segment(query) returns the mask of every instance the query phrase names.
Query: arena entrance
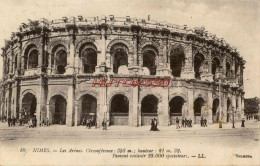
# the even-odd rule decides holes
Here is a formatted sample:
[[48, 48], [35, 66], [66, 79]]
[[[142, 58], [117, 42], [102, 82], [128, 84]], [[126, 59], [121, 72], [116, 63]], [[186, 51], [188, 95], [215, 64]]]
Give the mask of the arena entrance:
[[195, 124], [200, 124], [201, 116], [202, 108], [204, 104], [204, 102], [205, 102], [203, 98], [200, 97], [198, 98], [194, 101], [194, 120]]
[[82, 96], [79, 100], [79, 104], [78, 119], [78, 124], [82, 125], [86, 125], [87, 118], [88, 119], [92, 121], [92, 125], [94, 125], [96, 124], [97, 114], [97, 99], [91, 95], [85, 94], [87, 95]]
[[212, 119], [213, 123], [218, 123], [219, 113], [219, 99], [214, 99], [213, 103], [212, 112]]
[[156, 118], [158, 121], [157, 117], [158, 107], [158, 99], [153, 95], [149, 95], [145, 97], [144, 97], [141, 103], [141, 125], [151, 125], [151, 119]]
[[173, 98], [172, 98], [169, 104], [170, 108], [170, 121], [171, 125], [177, 124], [176, 123], [176, 118], [178, 117], [180, 121], [182, 118], [182, 110], [184, 103], [184, 99], [182, 97], [178, 96], [177, 96]]
[[21, 117], [25, 123], [31, 118], [36, 117], [36, 109], [37, 103], [36, 98], [33, 94], [29, 93], [28, 93], [23, 97], [22, 102]]
[[119, 94], [114, 96], [113, 97], [111, 102], [110, 113], [110, 125], [128, 125], [129, 113], [129, 102], [126, 96]]
[[58, 95], [51, 97], [49, 108], [50, 106], [50, 123], [52, 124], [56, 124], [65, 125], [66, 123], [66, 104], [67, 106], [66, 100], [63, 96], [59, 95]]

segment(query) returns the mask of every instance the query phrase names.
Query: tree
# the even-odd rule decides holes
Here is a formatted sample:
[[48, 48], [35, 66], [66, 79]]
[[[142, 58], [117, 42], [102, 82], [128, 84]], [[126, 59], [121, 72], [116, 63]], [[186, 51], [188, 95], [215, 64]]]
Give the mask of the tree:
[[245, 113], [247, 114], [251, 113], [253, 114], [258, 113], [259, 109], [259, 107], [260, 99], [256, 97], [255, 98], [251, 98], [245, 99]]

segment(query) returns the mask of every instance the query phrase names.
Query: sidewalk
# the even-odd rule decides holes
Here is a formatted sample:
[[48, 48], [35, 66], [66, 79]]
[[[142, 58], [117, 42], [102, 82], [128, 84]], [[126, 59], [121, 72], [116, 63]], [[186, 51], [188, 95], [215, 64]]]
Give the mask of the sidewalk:
[[[99, 131], [103, 131], [102, 127], [97, 128], [93, 127], [89, 129], [84, 126], [74, 126], [70, 127], [65, 125], [51, 125], [47, 127], [28, 128], [27, 125], [20, 126], [17, 124], [16, 126], [12, 127], [8, 127], [8, 125], [9, 124], [0, 122], [0, 130], [17, 130], [21, 129], [34, 131], [35, 130], [45, 130], [61, 132], [62, 131], [92, 131], [90, 132]], [[219, 128], [219, 124], [217, 123], [213, 123], [215, 124], [208, 124], [208, 127], [201, 127], [200, 124], [193, 124], [192, 128], [187, 127], [185, 128], [176, 129], [176, 125], [166, 126], [158, 126], [159, 130], [164, 131], [172, 131], [176, 130], [180, 131], [191, 130], [227, 130], [231, 129], [234, 130], [232, 123], [222, 124], [222, 128]], [[109, 126], [108, 129], [110, 131], [150, 131], [150, 126], [130, 127], [132, 126]], [[245, 122], [245, 128], [241, 128], [241, 122], [239, 123], [235, 123], [235, 129], [260, 129], [260, 121], [251, 120]]]

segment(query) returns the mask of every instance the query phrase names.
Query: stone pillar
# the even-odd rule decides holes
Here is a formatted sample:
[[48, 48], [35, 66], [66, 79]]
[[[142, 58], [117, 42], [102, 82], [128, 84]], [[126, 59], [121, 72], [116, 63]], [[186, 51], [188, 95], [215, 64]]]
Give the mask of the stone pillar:
[[6, 99], [7, 102], [6, 103], [7, 117], [7, 118], [11, 117], [9, 118], [13, 117], [11, 115], [12, 110], [11, 112], [11, 94], [12, 96], [11, 91], [11, 85], [9, 82], [7, 86], [6, 89], [7, 87], [6, 93], [7, 97], [6, 95], [7, 101]]
[[67, 28], [69, 37], [69, 55], [67, 57], [67, 63], [66, 70], [66, 74], [73, 74], [74, 72], [74, 66], [75, 50], [75, 29], [77, 29], [73, 26], [75, 25], [72, 26]]
[[39, 125], [43, 118], [45, 121], [47, 116], [46, 101], [46, 94], [47, 96], [44, 83], [44, 79], [43, 76], [40, 76], [39, 81], [39, 87], [37, 93], [37, 104], [36, 111], [37, 125]]
[[7, 56], [3, 55], [3, 59], [2, 70], [2, 77], [4, 77], [6, 72], [6, 57]]
[[163, 110], [164, 112], [163, 107], [163, 101], [162, 100], [164, 99], [160, 98], [159, 97], [158, 104], [158, 111], [157, 109], [158, 115], [158, 125], [163, 125], [164, 123], [164, 113]]
[[76, 100], [74, 103], [75, 115], [74, 126], [78, 126], [79, 125], [78, 123], [79, 117], [79, 113], [78, 115], [79, 111], [79, 102]]
[[194, 93], [192, 88], [190, 89], [188, 89], [188, 104], [187, 117], [188, 119], [192, 119], [194, 124], [195, 124], [194, 113], [194, 108], [193, 104], [194, 100], [194, 95], [193, 97]]
[[223, 62], [220, 62], [224, 64], [222, 65], [223, 67], [223, 77], [224, 75], [226, 79], [226, 61], [227, 55], [224, 55]]
[[18, 105], [19, 105], [17, 101], [18, 95], [18, 83], [16, 80], [13, 84], [12, 97], [13, 97], [12, 100], [12, 109], [14, 112], [14, 117], [19, 118]]
[[13, 74], [14, 70], [13, 69], [14, 57], [13, 46], [12, 46], [10, 51], [11, 53], [10, 64], [9, 73]]
[[[43, 30], [41, 33], [41, 42], [39, 50], [38, 60], [38, 64], [37, 68], [39, 69], [37, 69], [39, 74], [42, 73], [43, 61], [45, 58], [45, 48], [44, 50], [45, 46], [45, 34]], [[38, 124], [38, 121], [37, 122]]]
[[243, 116], [242, 117], [244, 118], [244, 96], [245, 95], [241, 94], [241, 104], [242, 114]]
[[170, 68], [170, 61], [168, 62], [168, 38], [169, 37], [165, 36], [163, 37], [163, 41], [161, 42], [163, 46], [162, 52], [162, 56], [160, 57], [164, 58], [162, 60], [163, 65], [161, 66], [162, 68], [162, 75], [165, 76], [171, 76], [172, 74], [172, 72]]
[[[234, 91], [232, 94], [232, 107], [234, 107], [234, 111], [236, 111], [237, 110], [236, 105], [236, 94]], [[236, 117], [237, 113], [234, 113], [234, 118], [236, 121]], [[232, 123], [232, 119], [231, 117], [231, 121]], [[231, 116], [232, 116], [232, 115], [231, 114]]]
[[242, 98], [240, 94], [239, 93], [238, 100], [238, 112], [239, 110], [238, 116], [238, 120], [241, 120], [242, 116], [243, 118], [242, 111]]
[[190, 79], [195, 79], [195, 75], [193, 63], [192, 47], [192, 45], [188, 45], [190, 46], [186, 46], [185, 49], [185, 65], [182, 73], [181, 74], [181, 78]]
[[68, 77], [68, 92], [67, 103], [66, 118], [66, 125], [69, 126], [73, 126], [73, 121], [74, 117], [73, 119], [74, 113], [74, 99], [75, 101], [74, 97], [75, 93], [74, 95], [74, 77], [70, 77], [69, 79]]
[[222, 108], [223, 115], [222, 119], [223, 123], [227, 123], [227, 96], [228, 98], [226, 90], [223, 94], [222, 102], [223, 104], [223, 108], [222, 106], [223, 110]]
[[73, 67], [75, 67], [74, 72], [75, 70], [75, 74], [79, 74], [84, 72], [84, 69], [82, 65], [82, 61], [80, 57], [79, 56], [79, 52], [76, 52], [75, 55], [75, 63], [74, 61], [75, 66]]
[[170, 124], [170, 115], [169, 111], [170, 113], [169, 106], [169, 101], [168, 86], [167, 89], [165, 89], [161, 90], [165, 92], [163, 93], [162, 94], [162, 103], [163, 119], [163, 123], [160, 124], [164, 126], [169, 126]]
[[99, 42], [101, 46], [101, 52], [98, 52], [98, 60], [96, 68], [96, 73], [105, 73], [106, 71], [106, 36], [107, 24], [102, 24], [101, 27], [101, 40]]
[[213, 123], [213, 114], [212, 116], [213, 112], [212, 110], [213, 104], [213, 96], [212, 91], [209, 91], [208, 94], [208, 101], [206, 106], [208, 115], [207, 118], [208, 123], [211, 124]]
[[139, 92], [139, 88], [140, 87], [137, 86], [133, 87], [133, 98], [132, 98], [133, 100], [132, 105], [133, 109], [128, 111], [131, 112], [132, 110], [132, 117], [131, 122], [132, 120], [132, 126], [137, 127], [138, 127], [138, 109], [139, 111], [138, 104], [139, 98], [139, 94], [138, 90]]
[[130, 64], [129, 69], [131, 74], [139, 74], [139, 73], [141, 69], [138, 65], [139, 52], [142, 50], [139, 50], [138, 45], [138, 41], [140, 34], [140, 32], [139, 27], [132, 27], [132, 30], [131, 28], [133, 35], [133, 45], [134, 47], [132, 55], [132, 59], [130, 59], [129, 64]]

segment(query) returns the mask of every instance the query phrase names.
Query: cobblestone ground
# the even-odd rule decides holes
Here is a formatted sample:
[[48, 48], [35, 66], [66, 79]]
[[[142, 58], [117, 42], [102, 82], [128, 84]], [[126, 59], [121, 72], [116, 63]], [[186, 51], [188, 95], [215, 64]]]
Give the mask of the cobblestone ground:
[[[57, 165], [63, 164], [68, 165], [80, 165], [99, 164], [103, 165], [120, 164], [156, 165], [167, 164], [171, 165], [188, 164], [206, 164], [210, 163], [219, 164], [259, 165], [260, 147], [259, 149], [260, 122], [252, 121], [246, 121], [246, 127], [241, 129], [241, 123], [235, 123], [235, 129], [232, 128], [232, 124], [223, 124], [223, 128], [219, 129], [217, 124], [213, 124], [206, 127], [201, 127], [195, 124], [193, 128], [182, 128], [177, 130], [175, 125], [171, 126], [159, 126], [160, 131], [149, 131], [149, 126], [136, 127], [122, 126], [111, 126], [106, 130], [92, 128], [88, 129], [82, 126], [74, 127], [70, 127], [57, 125], [46, 127], [28, 128], [25, 126], [7, 127], [7, 123], [0, 123], [0, 165], [11, 164], [23, 164], [28, 165], [32, 164]], [[112, 150], [114, 153], [93, 153], [89, 151], [100, 149]], [[130, 158], [128, 150], [137, 155], [146, 155], [146, 158]], [[48, 149], [48, 152], [37, 152], [43, 148]], [[139, 150], [153, 150], [153, 152], [144, 152]], [[185, 158], [172, 157], [178, 154]], [[253, 158], [240, 158], [246, 155]], [[155, 157], [158, 153], [163, 155]], [[204, 158], [198, 158], [203, 154]]]

